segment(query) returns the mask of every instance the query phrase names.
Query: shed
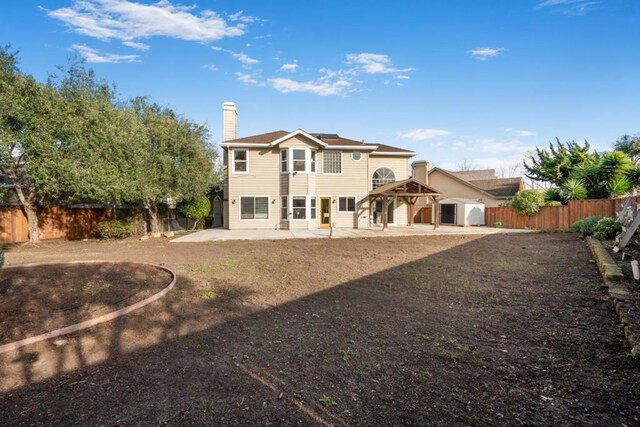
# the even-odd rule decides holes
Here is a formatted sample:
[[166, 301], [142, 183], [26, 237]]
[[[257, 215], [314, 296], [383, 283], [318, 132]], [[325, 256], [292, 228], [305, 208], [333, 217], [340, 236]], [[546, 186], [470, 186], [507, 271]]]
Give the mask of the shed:
[[454, 198], [447, 198], [440, 201], [440, 220], [441, 224], [445, 224], [465, 226], [478, 226], [485, 225], [485, 204], [481, 201], [472, 199]]

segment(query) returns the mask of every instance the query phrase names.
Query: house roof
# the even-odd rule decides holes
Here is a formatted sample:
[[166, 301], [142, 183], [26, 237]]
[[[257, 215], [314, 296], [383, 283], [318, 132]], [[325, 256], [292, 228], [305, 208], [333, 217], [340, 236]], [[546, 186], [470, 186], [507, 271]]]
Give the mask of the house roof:
[[491, 179], [473, 180], [469, 182], [495, 196], [500, 196], [513, 197], [517, 192], [521, 190], [522, 182], [522, 178], [518, 177], [513, 177], [509, 178], [499, 178]]
[[[498, 199], [511, 199], [516, 193], [522, 189], [522, 178], [518, 177], [502, 178], [496, 178], [494, 170], [490, 169], [474, 171], [467, 171], [451, 172], [434, 166], [428, 173], [439, 172], [490, 197]], [[489, 176], [489, 170], [494, 176], [490, 179], [479, 179], [475, 177]], [[473, 172], [479, 172], [476, 174]]]
[[442, 194], [440, 191], [413, 178], [409, 178], [404, 180], [392, 182], [371, 190], [369, 196], [392, 195], [395, 193], [399, 194], [426, 195], [431, 195], [438, 196]]
[[495, 171], [495, 169], [483, 169], [479, 170], [457, 171], [450, 172], [450, 173], [468, 181], [476, 180], [493, 179], [497, 178]]
[[416, 154], [409, 150], [383, 144], [378, 144], [366, 143], [342, 137], [337, 134], [321, 133], [308, 133], [299, 129], [293, 132], [290, 132], [282, 130], [226, 141], [221, 144], [223, 146], [273, 146], [295, 135], [300, 134], [309, 137], [320, 145], [328, 149], [342, 147], [352, 149], [359, 149], [369, 151], [373, 154], [386, 155], [393, 155], [412, 156]]

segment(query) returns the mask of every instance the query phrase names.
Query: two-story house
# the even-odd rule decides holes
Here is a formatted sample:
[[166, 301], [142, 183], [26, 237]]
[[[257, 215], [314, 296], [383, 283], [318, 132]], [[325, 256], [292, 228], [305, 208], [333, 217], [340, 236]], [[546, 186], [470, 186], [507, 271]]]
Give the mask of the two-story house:
[[[344, 138], [336, 134], [309, 133], [300, 129], [290, 132], [281, 130], [242, 138], [237, 138], [237, 111], [234, 103], [226, 101], [223, 105], [223, 160], [227, 171], [223, 202], [223, 227], [231, 229], [311, 229], [329, 227], [365, 228], [383, 224], [382, 198], [369, 203], [371, 191], [392, 182], [409, 179], [409, 159], [416, 154], [408, 150], [381, 144], [371, 144]], [[387, 221], [389, 225], [408, 225], [408, 205], [404, 199], [396, 197], [387, 200]]]

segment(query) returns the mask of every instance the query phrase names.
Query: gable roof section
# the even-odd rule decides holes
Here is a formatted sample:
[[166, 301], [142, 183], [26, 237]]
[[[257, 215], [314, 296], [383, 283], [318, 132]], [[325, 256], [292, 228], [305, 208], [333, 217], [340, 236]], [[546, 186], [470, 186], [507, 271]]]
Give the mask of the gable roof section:
[[436, 167], [435, 167], [429, 171], [429, 175], [434, 172], [440, 172], [446, 176], [447, 176], [494, 199], [511, 199], [516, 193], [522, 189], [522, 179], [518, 177], [506, 178], [481, 179], [467, 180], [461, 177], [459, 173], [455, 173]]
[[441, 195], [442, 193], [434, 188], [427, 185], [413, 178], [409, 178], [404, 180], [391, 182], [370, 191], [369, 196], [377, 196], [385, 194], [390, 195], [395, 193], [400, 194], [408, 194]]
[[497, 177], [494, 169], [484, 169], [480, 170], [458, 171], [449, 172], [450, 173], [468, 181], [479, 180], [492, 179], [496, 179]]
[[224, 147], [274, 147], [290, 138], [298, 135], [302, 135], [325, 149], [349, 149], [367, 151], [379, 155], [387, 155], [412, 156], [416, 154], [414, 152], [400, 148], [382, 144], [374, 144], [366, 143], [342, 137], [336, 134], [318, 133], [308, 133], [301, 129], [291, 132], [281, 130], [222, 142], [220, 145]]

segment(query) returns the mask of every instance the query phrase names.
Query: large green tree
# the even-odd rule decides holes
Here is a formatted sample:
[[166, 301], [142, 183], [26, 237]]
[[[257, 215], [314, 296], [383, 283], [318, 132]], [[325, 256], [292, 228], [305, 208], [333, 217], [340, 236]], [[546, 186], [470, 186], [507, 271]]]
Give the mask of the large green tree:
[[137, 98], [132, 101], [132, 107], [145, 126], [147, 137], [144, 153], [139, 164], [139, 168], [136, 172], [138, 184], [136, 190], [138, 200], [143, 203], [149, 216], [152, 236], [159, 236], [159, 205], [164, 201], [171, 199], [177, 202], [205, 194], [218, 182], [214, 169], [216, 153], [207, 141], [208, 133], [206, 127], [199, 125], [179, 116], [172, 110], [149, 102], [143, 98]]
[[618, 151], [625, 153], [631, 159], [633, 163], [637, 165], [640, 161], [640, 134], [633, 135], [635, 136], [625, 135], [621, 136], [614, 144], [614, 149]]
[[534, 180], [548, 182], [555, 187], [545, 195], [548, 200], [567, 200], [590, 198], [598, 199], [607, 198], [623, 195], [638, 186], [640, 174], [638, 169], [624, 152], [618, 151], [599, 153], [590, 151], [589, 143], [580, 144], [573, 142], [564, 144], [557, 140], [555, 145], [551, 142], [548, 149], [539, 147], [524, 163], [526, 176]]
[[29, 239], [33, 244], [41, 241], [38, 226], [37, 208], [53, 200], [59, 199], [68, 195], [73, 182], [71, 156], [73, 149], [63, 137], [65, 125], [64, 100], [58, 91], [48, 85], [39, 83], [32, 77], [23, 73], [18, 67], [16, 53], [7, 48], [0, 48], [0, 174], [12, 184], [28, 221]]

